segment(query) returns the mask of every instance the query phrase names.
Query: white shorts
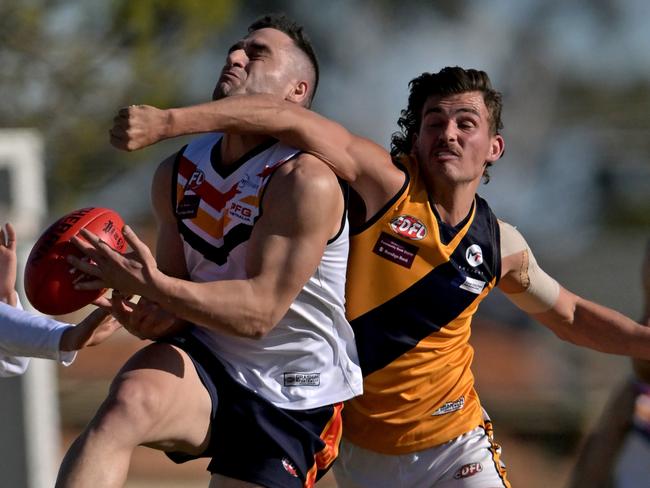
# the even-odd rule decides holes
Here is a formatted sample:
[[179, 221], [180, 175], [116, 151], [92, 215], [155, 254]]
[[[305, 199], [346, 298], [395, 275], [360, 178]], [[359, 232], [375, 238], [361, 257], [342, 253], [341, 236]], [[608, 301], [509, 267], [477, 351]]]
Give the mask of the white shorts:
[[493, 441], [490, 421], [486, 419], [486, 425], [478, 427], [446, 443], [426, 450], [400, 455], [387, 455], [361, 448], [344, 439], [342, 440], [338, 459], [333, 468], [336, 480], [339, 488], [502, 488], [511, 488], [506, 478], [505, 465], [499, 460], [501, 448]]

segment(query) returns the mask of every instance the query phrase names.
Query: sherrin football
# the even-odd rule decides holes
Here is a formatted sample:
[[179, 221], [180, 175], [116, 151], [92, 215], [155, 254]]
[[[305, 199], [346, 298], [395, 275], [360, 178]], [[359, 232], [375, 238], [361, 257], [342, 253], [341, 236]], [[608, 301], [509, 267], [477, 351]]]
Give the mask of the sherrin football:
[[74, 268], [66, 259], [69, 254], [83, 258], [83, 253], [70, 241], [82, 229], [88, 229], [114, 249], [123, 253], [127, 246], [121, 231], [124, 225], [121, 215], [110, 209], [91, 207], [77, 210], [62, 217], [45, 230], [32, 249], [26, 263], [24, 278], [25, 293], [33, 307], [44, 314], [55, 315], [67, 314], [80, 309], [101, 296], [105, 290], [74, 290], [74, 284], [92, 278]]

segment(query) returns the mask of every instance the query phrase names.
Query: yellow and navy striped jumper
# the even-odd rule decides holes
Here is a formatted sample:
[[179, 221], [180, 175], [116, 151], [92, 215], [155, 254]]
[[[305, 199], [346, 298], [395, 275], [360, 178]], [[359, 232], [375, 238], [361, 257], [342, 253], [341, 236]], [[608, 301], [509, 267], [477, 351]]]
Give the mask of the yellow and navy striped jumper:
[[496, 218], [484, 200], [477, 196], [468, 217], [454, 228], [442, 223], [429, 201], [426, 188], [415, 161], [405, 158], [401, 162], [407, 175], [403, 188], [377, 215], [352, 235], [346, 292], [348, 317], [354, 329], [364, 380], [364, 394], [349, 401], [344, 411], [344, 436], [359, 446], [387, 454], [400, 454], [421, 450], [444, 443], [482, 424], [482, 412], [470, 368], [474, 352], [469, 343], [471, 320], [480, 302], [496, 284], [500, 275], [499, 227]]

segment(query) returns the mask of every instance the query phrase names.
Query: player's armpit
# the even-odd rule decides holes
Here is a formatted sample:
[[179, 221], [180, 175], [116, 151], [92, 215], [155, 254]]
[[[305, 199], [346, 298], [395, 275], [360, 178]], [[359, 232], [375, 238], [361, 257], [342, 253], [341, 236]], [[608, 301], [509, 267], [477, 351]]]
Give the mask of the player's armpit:
[[533, 254], [523, 236], [512, 226], [499, 220], [501, 239], [501, 247], [503, 275], [499, 284], [500, 289], [505, 293], [507, 298], [525, 312], [533, 314], [541, 313], [549, 310], [555, 306], [560, 295], [560, 284], [540, 268]]

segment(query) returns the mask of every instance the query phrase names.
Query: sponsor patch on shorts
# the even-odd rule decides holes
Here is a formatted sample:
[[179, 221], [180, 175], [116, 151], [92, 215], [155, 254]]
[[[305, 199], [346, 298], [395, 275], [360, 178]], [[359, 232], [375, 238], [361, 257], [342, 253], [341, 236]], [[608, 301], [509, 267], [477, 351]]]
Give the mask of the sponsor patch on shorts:
[[461, 479], [470, 477], [483, 471], [483, 467], [482, 467], [481, 463], [476, 462], [470, 463], [463, 466], [458, 469], [454, 475], [454, 479]]
[[291, 373], [284, 373], [284, 386], [288, 387], [295, 386], [320, 386], [320, 373], [297, 373], [293, 372]]
[[444, 404], [431, 414], [435, 416], [443, 415], [457, 411], [463, 408], [465, 401], [464, 396], [461, 396], [460, 398], [454, 401], [448, 402]]
[[287, 457], [283, 457], [282, 459], [282, 463], [285, 470], [292, 476], [297, 478], [298, 476], [297, 470], [295, 466]]

